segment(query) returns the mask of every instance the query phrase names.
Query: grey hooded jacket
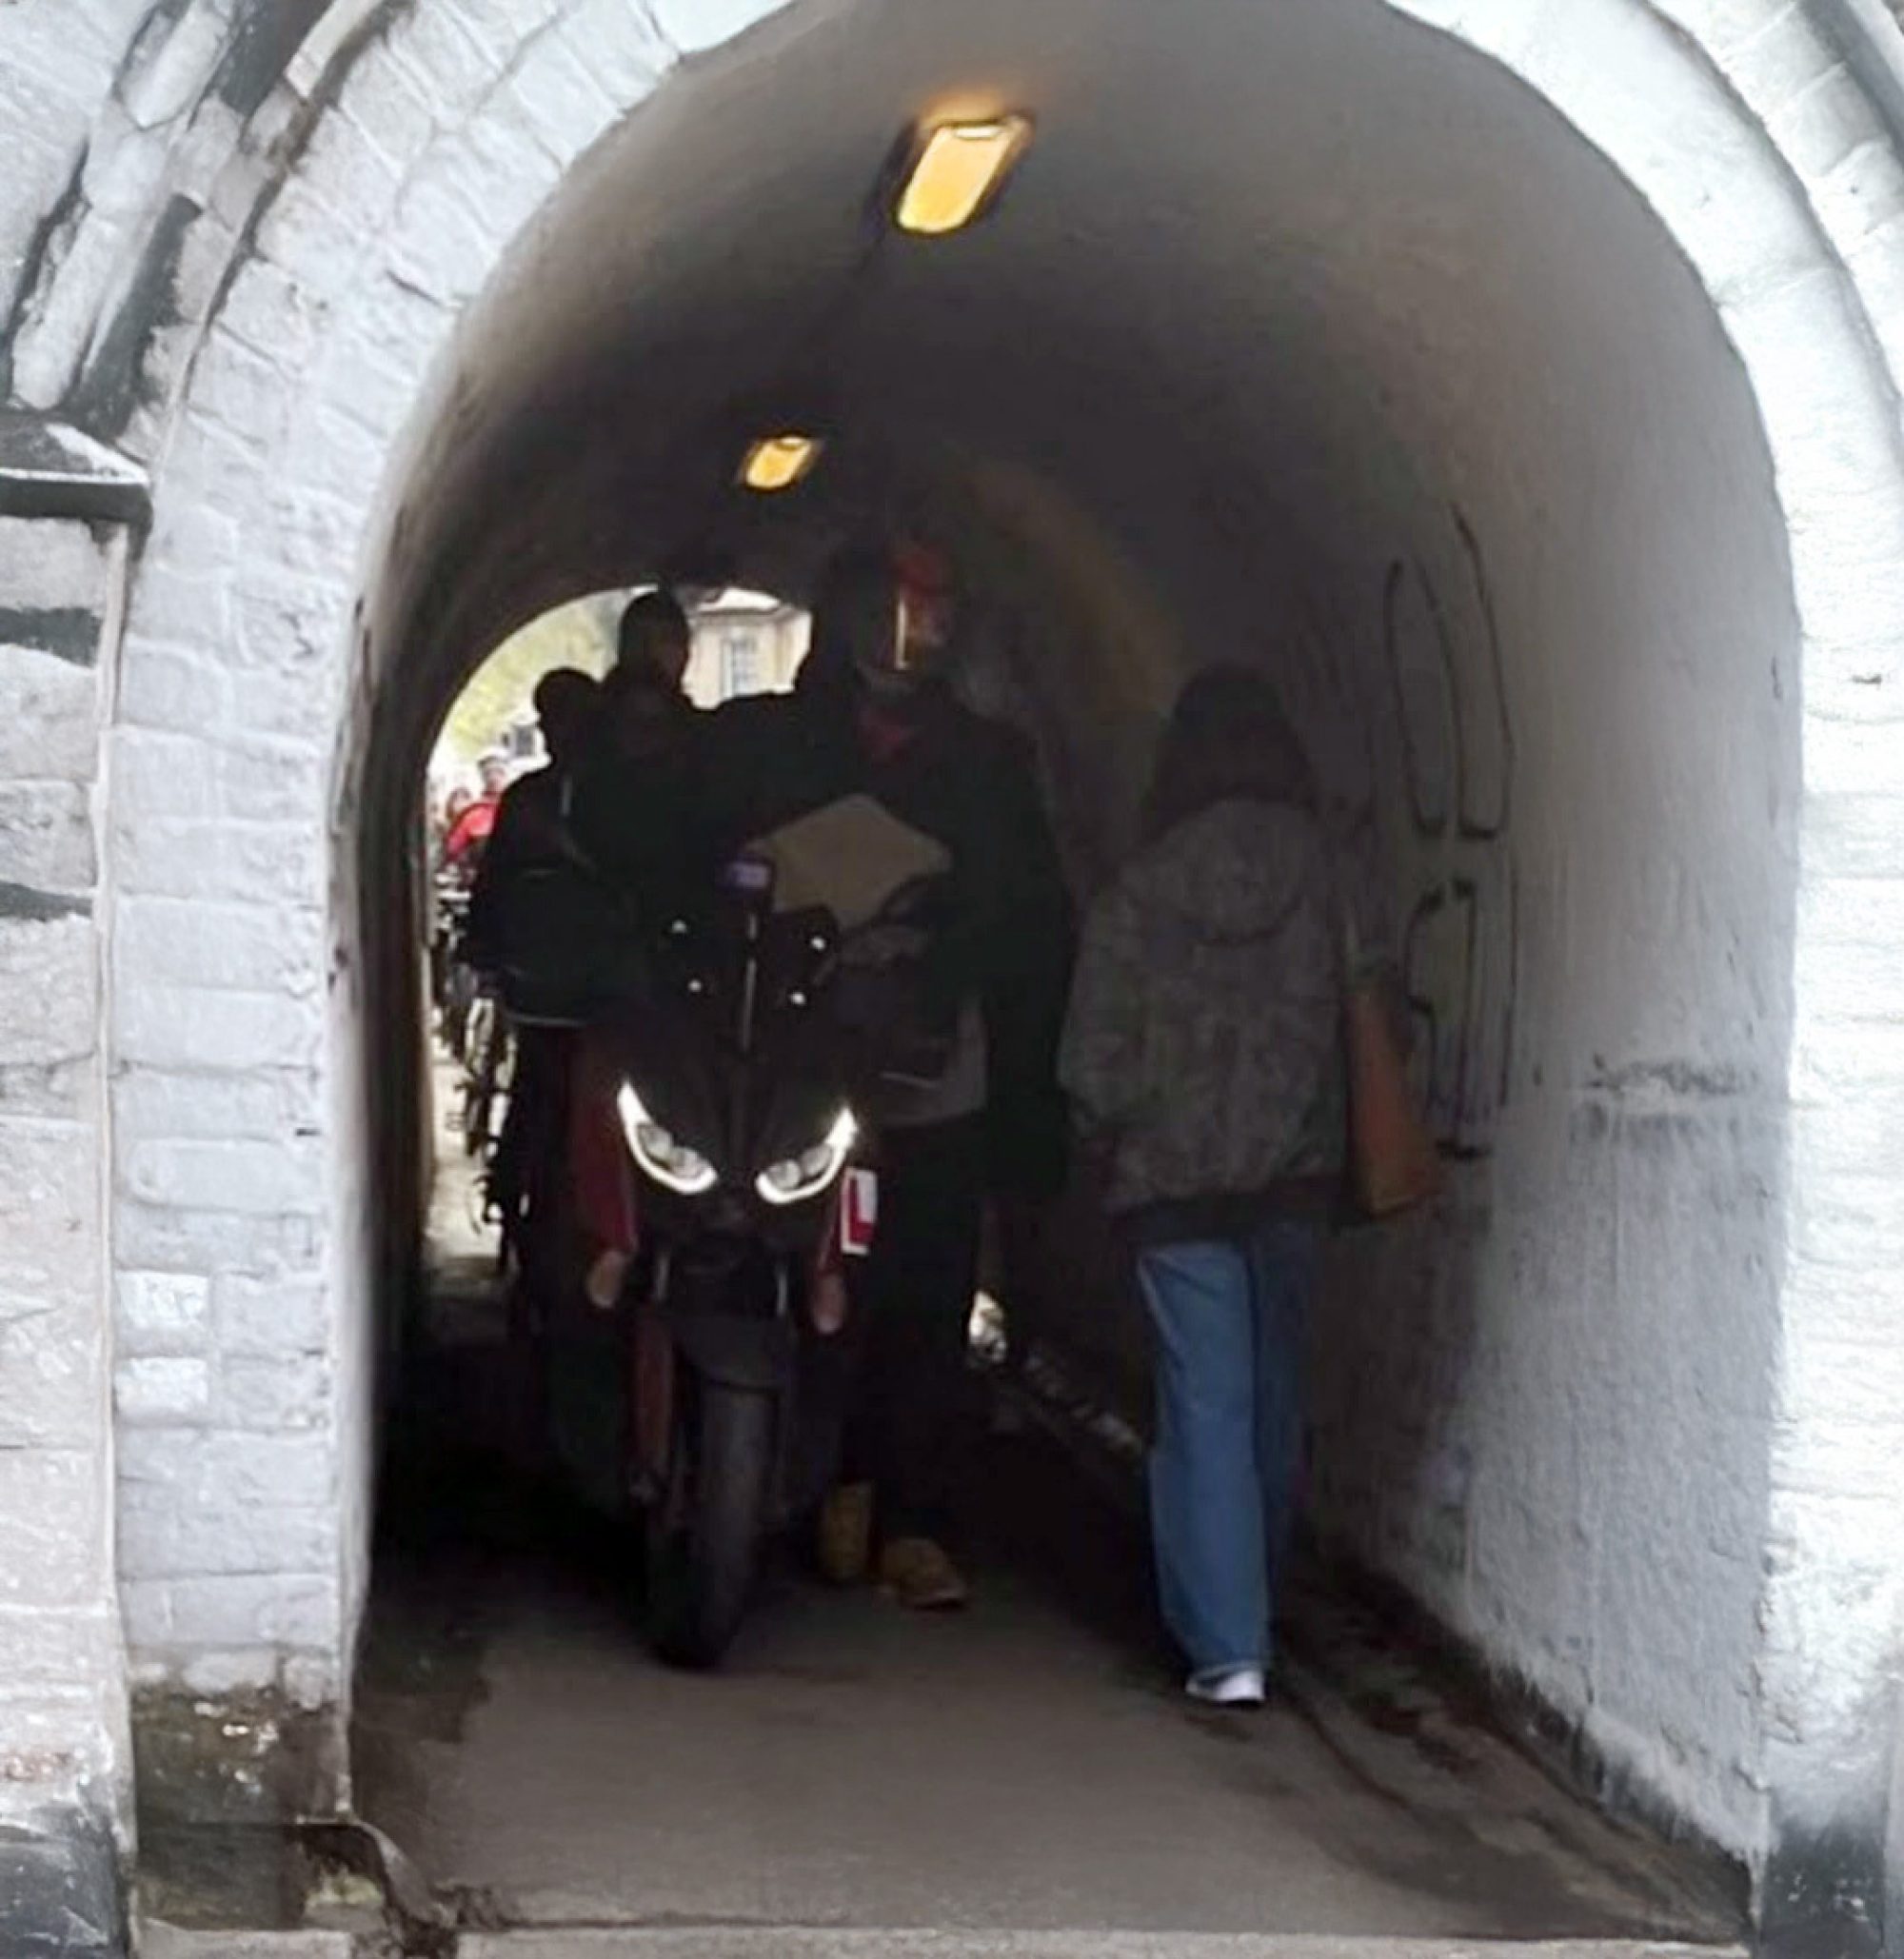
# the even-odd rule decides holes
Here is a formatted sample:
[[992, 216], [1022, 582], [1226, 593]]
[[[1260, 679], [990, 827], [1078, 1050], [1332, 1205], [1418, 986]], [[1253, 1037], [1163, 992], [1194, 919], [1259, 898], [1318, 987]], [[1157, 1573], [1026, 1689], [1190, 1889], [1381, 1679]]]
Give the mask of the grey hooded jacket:
[[1215, 804], [1172, 828], [1131, 861], [1094, 904], [1084, 930], [1061, 1059], [1061, 1076], [1087, 1128], [1103, 1136], [1111, 1151], [1110, 1205], [1118, 1212], [1193, 1207], [1207, 1200], [1269, 1200], [1279, 1186], [1340, 1170], [1343, 1128], [1339, 968], [1328, 853], [1316, 819], [1292, 805], [1234, 799]]

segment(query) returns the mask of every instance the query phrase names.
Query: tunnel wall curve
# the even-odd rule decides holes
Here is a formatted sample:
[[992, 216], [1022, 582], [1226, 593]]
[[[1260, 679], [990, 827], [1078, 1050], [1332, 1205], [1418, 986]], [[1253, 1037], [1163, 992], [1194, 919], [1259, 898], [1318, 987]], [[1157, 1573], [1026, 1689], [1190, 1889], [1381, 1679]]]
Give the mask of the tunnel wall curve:
[[[132, 587], [117, 666], [103, 917], [112, 942], [106, 1043], [112, 1078], [109, 1218], [122, 1390], [117, 1426], [119, 1589], [133, 1675], [154, 1692], [276, 1695], [323, 1718], [343, 1706], [367, 1575], [371, 1356], [352, 828], [369, 700], [358, 602], [418, 413], [447, 368], [458, 309], [482, 287], [575, 159], [686, 52], [719, 44], [764, 9], [678, 0], [649, 16], [619, 6], [478, 0], [399, 18], [358, 44], [340, 32], [284, 178], [250, 185], [256, 203], [163, 334], [183, 384], [129, 425], [154, 475], [154, 524]], [[1897, 160], [1868, 102], [1800, 9], [1581, 1], [1532, 22], [1512, 0], [1403, 7], [1519, 72], [1626, 173], [1695, 263], [1755, 383], [1787, 513], [1805, 646], [1804, 805], [1790, 1153], [1778, 1418], [1763, 1610], [1764, 1833], [1728, 1846], [1768, 1867], [1769, 1894], [1835, 1871], [1868, 1894], [1884, 1829], [1903, 1549], [1892, 1496], [1904, 1425], [1897, 1210], [1886, 1183], [1904, 1127], [1904, 1047], [1874, 1016], [1904, 951], [1904, 900], [1889, 881], [1904, 772], [1889, 714], [1904, 584], [1904, 485], [1894, 413], [1904, 306]], [[347, 1793], [347, 1768], [318, 1745], [330, 1799]], [[1602, 1735], [1645, 1776], [1644, 1739]]]

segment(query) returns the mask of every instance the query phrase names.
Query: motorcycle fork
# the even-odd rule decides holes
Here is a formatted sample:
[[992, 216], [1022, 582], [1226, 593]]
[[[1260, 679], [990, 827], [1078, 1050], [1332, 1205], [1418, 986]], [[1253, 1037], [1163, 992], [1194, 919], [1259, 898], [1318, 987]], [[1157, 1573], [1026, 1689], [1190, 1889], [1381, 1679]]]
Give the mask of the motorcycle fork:
[[673, 1462], [678, 1401], [677, 1362], [674, 1342], [664, 1316], [669, 1275], [666, 1252], [657, 1254], [653, 1283], [646, 1297], [637, 1302], [630, 1313], [626, 1355], [626, 1459], [631, 1489], [639, 1505], [645, 1506], [674, 1494]]
[[[658, 1254], [655, 1281], [648, 1297], [632, 1307], [626, 1344], [625, 1446], [628, 1489], [638, 1508], [686, 1509], [693, 1500], [679, 1471], [680, 1423], [692, 1405], [695, 1384], [683, 1377], [686, 1374], [665, 1316], [669, 1267], [665, 1252]], [[780, 1513], [797, 1479], [797, 1418], [801, 1368], [797, 1350], [789, 1376], [775, 1400], [774, 1485], [770, 1508]], [[788, 1262], [780, 1260], [775, 1269], [775, 1317], [785, 1322], [794, 1309]], [[684, 1518], [670, 1514], [664, 1521], [678, 1525]]]

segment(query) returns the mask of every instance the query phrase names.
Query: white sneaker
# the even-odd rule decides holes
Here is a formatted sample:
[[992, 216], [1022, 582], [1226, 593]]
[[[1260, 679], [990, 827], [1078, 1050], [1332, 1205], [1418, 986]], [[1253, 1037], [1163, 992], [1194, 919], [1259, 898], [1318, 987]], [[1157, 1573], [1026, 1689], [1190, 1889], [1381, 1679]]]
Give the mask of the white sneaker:
[[1216, 1706], [1233, 1708], [1260, 1708], [1266, 1701], [1266, 1682], [1263, 1669], [1252, 1665], [1209, 1670], [1191, 1674], [1185, 1684], [1185, 1692], [1193, 1700]]

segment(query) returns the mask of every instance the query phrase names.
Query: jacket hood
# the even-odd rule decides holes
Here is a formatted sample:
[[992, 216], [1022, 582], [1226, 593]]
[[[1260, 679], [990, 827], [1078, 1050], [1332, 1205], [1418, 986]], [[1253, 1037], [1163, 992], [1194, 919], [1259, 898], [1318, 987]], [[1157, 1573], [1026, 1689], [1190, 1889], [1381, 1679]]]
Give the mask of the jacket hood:
[[1242, 943], [1268, 937], [1282, 927], [1293, 910], [1314, 892], [1324, 851], [1319, 827], [1313, 815], [1293, 805], [1238, 799], [1220, 802], [1180, 822], [1142, 852], [1124, 873], [1131, 891], [1160, 914], [1180, 921], [1193, 938], [1212, 943]]

